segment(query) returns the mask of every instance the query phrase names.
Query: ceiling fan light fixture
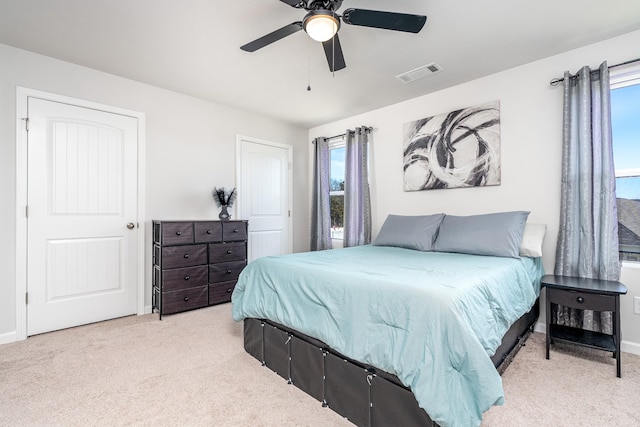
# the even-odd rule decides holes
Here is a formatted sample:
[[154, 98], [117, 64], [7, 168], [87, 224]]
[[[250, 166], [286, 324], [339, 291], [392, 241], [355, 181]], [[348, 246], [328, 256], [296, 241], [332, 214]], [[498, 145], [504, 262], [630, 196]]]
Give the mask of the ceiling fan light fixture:
[[332, 39], [339, 29], [340, 24], [339, 20], [332, 12], [324, 10], [317, 10], [309, 13], [304, 19], [303, 24], [304, 29], [311, 38], [319, 42], [324, 42]]

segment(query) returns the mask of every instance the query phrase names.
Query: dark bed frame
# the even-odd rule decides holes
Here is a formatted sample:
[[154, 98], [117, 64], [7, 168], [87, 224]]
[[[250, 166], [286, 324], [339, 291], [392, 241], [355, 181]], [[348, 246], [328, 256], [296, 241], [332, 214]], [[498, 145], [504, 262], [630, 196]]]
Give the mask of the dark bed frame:
[[[371, 427], [395, 425], [410, 426], [438, 426], [418, 404], [410, 389], [402, 385], [397, 377], [376, 368], [348, 358], [335, 351], [321, 341], [271, 321], [251, 318], [244, 320], [244, 348], [252, 356], [286, 380], [358, 426]], [[503, 338], [502, 342], [491, 359], [498, 372], [502, 374], [532, 331], [539, 314], [539, 299], [534, 307], [513, 324]]]

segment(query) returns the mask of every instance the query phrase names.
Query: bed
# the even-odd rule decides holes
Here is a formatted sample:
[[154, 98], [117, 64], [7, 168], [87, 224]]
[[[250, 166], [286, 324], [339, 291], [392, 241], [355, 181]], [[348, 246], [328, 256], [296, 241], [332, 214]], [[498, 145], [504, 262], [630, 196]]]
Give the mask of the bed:
[[[396, 420], [403, 413], [410, 413], [411, 423], [419, 425], [462, 426], [479, 425], [484, 411], [504, 400], [500, 375], [497, 369], [535, 321], [543, 268], [539, 257], [481, 255], [438, 250], [434, 235], [429, 250], [376, 244], [349, 248], [262, 258], [254, 261], [242, 272], [232, 296], [234, 321], [245, 321], [245, 347], [249, 353], [291, 382], [358, 425], [385, 425], [385, 420]], [[439, 218], [438, 229], [445, 225], [444, 216]], [[524, 230], [515, 238], [520, 246]]]

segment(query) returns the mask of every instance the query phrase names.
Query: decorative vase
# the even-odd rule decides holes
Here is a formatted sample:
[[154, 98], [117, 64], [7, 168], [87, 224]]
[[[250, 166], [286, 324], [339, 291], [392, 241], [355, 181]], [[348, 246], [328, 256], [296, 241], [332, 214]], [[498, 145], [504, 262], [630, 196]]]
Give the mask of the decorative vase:
[[221, 211], [219, 215], [219, 219], [224, 221], [225, 220], [229, 220], [231, 216], [227, 209], [227, 205], [222, 205], [221, 207]]

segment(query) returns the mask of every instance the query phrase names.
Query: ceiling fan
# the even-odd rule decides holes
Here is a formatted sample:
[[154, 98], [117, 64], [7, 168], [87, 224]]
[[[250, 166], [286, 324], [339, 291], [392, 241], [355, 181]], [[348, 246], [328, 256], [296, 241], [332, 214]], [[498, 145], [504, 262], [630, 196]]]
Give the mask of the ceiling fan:
[[255, 40], [242, 46], [241, 49], [248, 52], [253, 52], [294, 33], [304, 29], [311, 38], [322, 43], [331, 72], [343, 69], [346, 65], [337, 32], [339, 31], [341, 21], [346, 24], [406, 32], [417, 33], [422, 29], [425, 24], [427, 17], [425, 16], [373, 10], [348, 8], [340, 16], [336, 12], [341, 6], [343, 0], [279, 0], [295, 8], [307, 10], [307, 14], [302, 21], [294, 22]]

